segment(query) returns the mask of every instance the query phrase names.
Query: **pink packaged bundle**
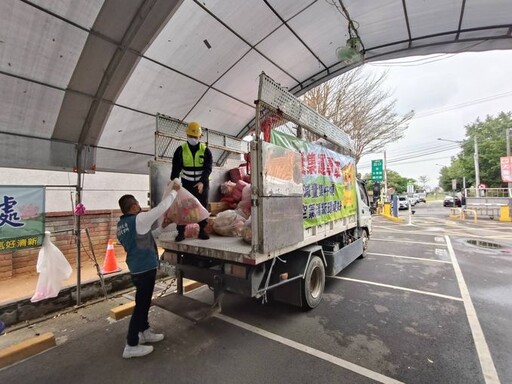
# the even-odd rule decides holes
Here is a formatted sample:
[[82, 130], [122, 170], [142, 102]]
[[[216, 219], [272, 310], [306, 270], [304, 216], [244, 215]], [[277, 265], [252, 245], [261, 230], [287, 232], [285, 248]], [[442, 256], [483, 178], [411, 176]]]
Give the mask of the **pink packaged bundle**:
[[180, 188], [174, 201], [165, 214], [168, 219], [179, 225], [183, 225], [197, 223], [208, 218], [210, 214], [192, 194], [184, 188]]

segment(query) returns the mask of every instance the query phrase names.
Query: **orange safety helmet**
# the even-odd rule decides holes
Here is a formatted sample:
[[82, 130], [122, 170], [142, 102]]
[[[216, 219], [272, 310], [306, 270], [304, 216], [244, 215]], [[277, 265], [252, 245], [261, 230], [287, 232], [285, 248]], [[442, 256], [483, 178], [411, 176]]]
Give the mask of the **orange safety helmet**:
[[187, 124], [186, 135], [188, 136], [192, 136], [197, 138], [201, 137], [202, 133], [202, 129], [200, 124], [197, 122], [191, 122]]

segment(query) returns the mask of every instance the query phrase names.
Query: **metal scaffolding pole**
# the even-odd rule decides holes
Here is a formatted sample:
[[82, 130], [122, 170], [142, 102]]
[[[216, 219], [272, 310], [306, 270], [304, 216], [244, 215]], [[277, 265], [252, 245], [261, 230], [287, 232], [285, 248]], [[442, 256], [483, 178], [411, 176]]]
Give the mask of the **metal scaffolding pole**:
[[[77, 280], [76, 303], [77, 306], [81, 305], [81, 243], [81, 238], [80, 234], [81, 228], [81, 220], [80, 215], [74, 215], [75, 221], [75, 236], [77, 248], [76, 256], [77, 268]], [[81, 159], [82, 147], [77, 145], [76, 173], [77, 171], [77, 184], [76, 189], [75, 206], [81, 203], [82, 177]]]

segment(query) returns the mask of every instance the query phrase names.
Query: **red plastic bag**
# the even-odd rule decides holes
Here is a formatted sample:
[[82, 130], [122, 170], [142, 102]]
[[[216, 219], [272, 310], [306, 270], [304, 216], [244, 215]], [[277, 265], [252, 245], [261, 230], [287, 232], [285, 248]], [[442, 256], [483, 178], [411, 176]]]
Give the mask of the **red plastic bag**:
[[236, 189], [240, 191], [241, 192], [242, 192], [244, 188], [249, 184], [242, 180], [239, 180], [236, 184]]
[[235, 202], [237, 202], [241, 201], [242, 197], [242, 191], [239, 189], [235, 189], [232, 194], [232, 196]]
[[185, 228], [185, 230], [184, 234], [185, 238], [197, 238], [199, 233], [199, 231], [200, 229], [198, 224], [187, 224]]
[[167, 218], [178, 225], [183, 225], [197, 223], [208, 218], [210, 214], [192, 194], [184, 188], [180, 188], [174, 201], [165, 214]]

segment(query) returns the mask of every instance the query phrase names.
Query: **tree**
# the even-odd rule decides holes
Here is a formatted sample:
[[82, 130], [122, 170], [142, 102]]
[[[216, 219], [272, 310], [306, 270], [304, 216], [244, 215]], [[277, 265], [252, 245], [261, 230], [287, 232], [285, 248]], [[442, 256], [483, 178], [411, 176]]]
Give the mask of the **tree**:
[[452, 157], [452, 161], [450, 166], [446, 166], [440, 169], [441, 177], [440, 175], [439, 185], [446, 191], [452, 191], [453, 187], [452, 184], [452, 180], [457, 179], [456, 190], [462, 190], [463, 187], [462, 182], [465, 176], [465, 172], [463, 164], [461, 160], [456, 157]]
[[418, 182], [421, 190], [424, 191], [426, 190], [426, 185], [429, 179], [427, 176], [419, 176], [418, 178]]
[[[391, 93], [382, 90], [382, 84], [386, 77], [386, 73], [377, 77], [364, 75], [362, 67], [358, 67], [309, 91], [303, 95], [304, 102], [319, 113], [347, 132], [354, 142], [356, 164], [364, 154], [379, 152], [389, 143], [402, 138], [414, 113], [413, 110], [402, 116], [394, 112], [396, 99], [391, 99]], [[315, 136], [309, 139], [317, 139]]]
[[[466, 130], [466, 136], [461, 145], [461, 153], [454, 157], [450, 166], [441, 169], [440, 185], [446, 190], [451, 190], [451, 179], [453, 178], [459, 181], [465, 176], [467, 186], [475, 186], [474, 147], [474, 138], [476, 137], [478, 146], [479, 160], [480, 182], [485, 184], [489, 187], [500, 188], [506, 187], [506, 184], [501, 181], [500, 157], [506, 156], [506, 129], [512, 127], [512, 112], [501, 112], [497, 117], [487, 116], [484, 121], [477, 120], [473, 123], [465, 126]], [[458, 190], [462, 187], [458, 185]]]

